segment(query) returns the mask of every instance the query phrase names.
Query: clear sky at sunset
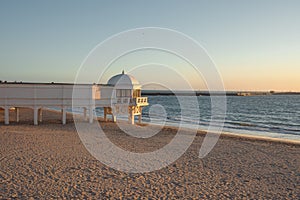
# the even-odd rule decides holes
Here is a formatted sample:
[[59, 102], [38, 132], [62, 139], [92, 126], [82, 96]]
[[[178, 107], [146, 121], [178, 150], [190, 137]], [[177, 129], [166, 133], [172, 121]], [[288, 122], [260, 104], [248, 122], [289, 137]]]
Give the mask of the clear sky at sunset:
[[[130, 29], [141, 27], [162, 27], [176, 30], [186, 34], [198, 41], [206, 50], [217, 66], [222, 76], [226, 90], [265, 90], [288, 91], [300, 91], [300, 0], [261, 0], [245, 1], [241, 0], [211, 1], [81, 1], [76, 0], [52, 1], [29, 1], [1, 0], [0, 5], [0, 80], [16, 81], [59, 82], [73, 82], [77, 71], [83, 60], [97, 44], [114, 34]], [[149, 71], [148, 76], [156, 76]], [[126, 60], [128, 66], [131, 62]]]

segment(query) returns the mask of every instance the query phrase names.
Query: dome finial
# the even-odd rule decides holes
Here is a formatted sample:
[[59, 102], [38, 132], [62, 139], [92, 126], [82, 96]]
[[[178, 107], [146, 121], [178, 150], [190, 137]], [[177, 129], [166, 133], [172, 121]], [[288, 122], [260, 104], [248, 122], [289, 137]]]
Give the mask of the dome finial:
[[124, 74], [124, 70], [122, 70], [122, 74]]

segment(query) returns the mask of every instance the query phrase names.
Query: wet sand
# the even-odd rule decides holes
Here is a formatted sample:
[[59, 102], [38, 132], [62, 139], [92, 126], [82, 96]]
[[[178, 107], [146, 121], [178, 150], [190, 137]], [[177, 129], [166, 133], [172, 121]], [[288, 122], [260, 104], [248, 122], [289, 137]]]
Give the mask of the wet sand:
[[[284, 142], [261, 139], [225, 135], [221, 137], [212, 151], [203, 159], [197, 158], [205, 133], [199, 131], [193, 143], [184, 155], [167, 167], [153, 172], [141, 173], [127, 173], [118, 171], [103, 164], [90, 155], [80, 140], [71, 116], [69, 114], [66, 126], [61, 124], [60, 116], [57, 112], [43, 111], [43, 122], [38, 126], [33, 126], [32, 110], [20, 109], [20, 123], [14, 123], [14, 112], [11, 112], [11, 125], [5, 126], [3, 122], [3, 110], [0, 111], [0, 199], [14, 198], [21, 199], [36, 199], [79, 198], [104, 199], [108, 198], [115, 199], [156, 199], [160, 198], [181, 199], [300, 199], [300, 145]], [[111, 141], [122, 148], [130, 151], [141, 152], [149, 152], [160, 148], [170, 142], [176, 133], [176, 128], [166, 127], [155, 136], [147, 139], [133, 138], [123, 133], [113, 122], [100, 122], [101, 126]]]

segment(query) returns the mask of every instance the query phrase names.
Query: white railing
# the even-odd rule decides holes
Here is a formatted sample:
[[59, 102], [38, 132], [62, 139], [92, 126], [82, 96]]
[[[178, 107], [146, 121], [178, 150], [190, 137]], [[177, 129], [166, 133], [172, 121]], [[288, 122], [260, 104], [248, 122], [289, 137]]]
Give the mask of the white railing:
[[120, 98], [113, 99], [112, 102], [114, 104], [127, 104], [140, 105], [138, 106], [144, 105], [148, 105], [148, 98], [146, 97], [128, 98], [130, 97], [118, 97]]
[[135, 102], [136, 102], [137, 105], [148, 105], [148, 98], [146, 97], [137, 97]]

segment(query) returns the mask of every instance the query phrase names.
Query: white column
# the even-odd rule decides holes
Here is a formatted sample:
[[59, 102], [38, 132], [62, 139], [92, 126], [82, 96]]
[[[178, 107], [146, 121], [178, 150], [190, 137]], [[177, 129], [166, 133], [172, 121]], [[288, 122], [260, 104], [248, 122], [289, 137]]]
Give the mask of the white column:
[[66, 108], [62, 108], [61, 113], [62, 111], [62, 124], [65, 125], [66, 123]]
[[19, 108], [17, 106], [15, 109], [16, 122], [19, 122]]
[[104, 121], [107, 121], [107, 109], [108, 108], [104, 107]]
[[5, 123], [7, 126], [9, 123], [9, 109], [10, 108], [6, 107], [4, 109], [5, 113], [4, 111]]
[[93, 116], [94, 118], [93, 113], [93, 108], [94, 107], [90, 106], [89, 111], [89, 123], [93, 123]]
[[138, 108], [140, 109], [140, 114], [138, 118], [139, 123], [141, 123], [142, 119], [142, 107]]
[[134, 107], [130, 107], [129, 110], [129, 123], [134, 124]]
[[39, 117], [38, 121], [41, 122], [42, 122], [42, 109], [41, 107], [38, 111], [38, 119]]
[[131, 107], [128, 107], [128, 123], [131, 123]]
[[38, 111], [39, 109], [35, 107], [33, 110], [34, 110], [34, 125], [38, 125]]
[[84, 119], [86, 122], [87, 118], [87, 108], [85, 107], [83, 109]]
[[134, 122], [134, 114], [132, 114], [131, 117], [131, 123], [133, 126]]
[[112, 121], [115, 122], [116, 122], [116, 116], [112, 114]]

